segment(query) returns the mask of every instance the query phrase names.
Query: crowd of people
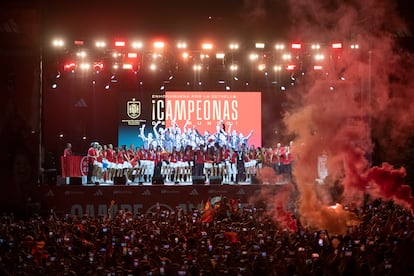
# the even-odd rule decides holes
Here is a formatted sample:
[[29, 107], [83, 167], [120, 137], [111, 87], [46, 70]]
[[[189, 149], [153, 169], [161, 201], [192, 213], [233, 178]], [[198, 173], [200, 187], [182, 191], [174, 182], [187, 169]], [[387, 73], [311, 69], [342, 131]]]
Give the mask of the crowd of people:
[[85, 216], [58, 215], [51, 210], [49, 214], [42, 216], [34, 214], [27, 220], [19, 220], [8, 214], [2, 214], [0, 228], [0, 275], [194, 275], [379, 275], [414, 275], [414, 264], [411, 259], [414, 242], [414, 226], [411, 212], [389, 201], [376, 200], [368, 202], [363, 206], [352, 210], [360, 220], [359, 224], [350, 225], [346, 233], [330, 233], [325, 229], [315, 229], [300, 225], [300, 214], [292, 213], [291, 217], [297, 222], [294, 229], [287, 229], [274, 221], [264, 206], [242, 206], [224, 197], [215, 203], [214, 212], [209, 214], [210, 207], [201, 203], [199, 208], [186, 212], [178, 208], [171, 212], [158, 207], [149, 213], [132, 214], [121, 210], [113, 214], [109, 205], [107, 216], [96, 218]]
[[212, 177], [220, 179], [221, 183], [226, 184], [243, 183], [241, 182], [252, 183], [253, 177], [260, 177], [261, 169], [265, 166], [272, 167], [277, 175], [286, 175], [288, 179], [291, 174], [291, 168], [294, 157], [293, 150], [293, 141], [284, 147], [280, 142], [274, 148], [256, 147], [247, 143], [253, 131], [246, 136], [231, 129], [231, 124], [226, 132], [223, 122], [217, 122], [216, 132], [211, 134], [207, 131], [202, 135], [194, 128], [188, 128], [184, 126], [183, 130], [174, 123], [172, 127], [164, 128], [159, 127], [160, 121], [153, 126], [153, 131], [145, 135], [145, 124], [140, 128], [139, 136], [142, 140], [142, 146], [136, 148], [134, 144], [115, 147], [111, 144], [101, 145], [97, 142], [93, 142], [87, 152], [89, 168], [87, 183], [114, 183], [114, 177], [125, 177], [127, 183], [138, 183], [151, 182], [156, 178], [160, 178], [164, 181], [174, 183], [187, 182], [192, 183], [194, 177], [203, 179], [207, 184]]

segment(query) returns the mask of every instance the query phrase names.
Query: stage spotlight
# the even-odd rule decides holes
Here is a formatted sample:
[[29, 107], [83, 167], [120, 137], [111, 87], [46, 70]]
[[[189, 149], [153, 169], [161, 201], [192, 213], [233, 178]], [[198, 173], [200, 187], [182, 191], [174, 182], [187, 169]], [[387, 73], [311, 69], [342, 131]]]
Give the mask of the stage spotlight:
[[72, 71], [76, 68], [76, 64], [74, 62], [70, 62], [65, 64], [64, 65], [64, 71]]
[[231, 43], [229, 46], [230, 49], [232, 50], [236, 50], [240, 47], [239, 46], [237, 43]]
[[311, 49], [316, 50], [320, 49], [320, 44], [312, 44]]
[[65, 44], [64, 40], [62, 39], [56, 39], [52, 41], [52, 45], [55, 47], [60, 48], [64, 46]]
[[276, 50], [284, 50], [285, 48], [284, 44], [276, 44], [275, 47]]
[[202, 45], [202, 49], [205, 50], [211, 50], [213, 47], [214, 46], [210, 43], [203, 43]]
[[286, 70], [291, 71], [295, 70], [296, 66], [295, 64], [289, 64], [286, 66]]
[[138, 54], [135, 52], [129, 52], [128, 54], [127, 52], [127, 57], [130, 58], [134, 58], [134, 59], [138, 57]]
[[249, 59], [252, 61], [257, 60], [259, 57], [259, 55], [255, 53], [253, 53], [249, 55]]
[[104, 89], [105, 88], [107, 90], [109, 90], [110, 86], [109, 84], [105, 85]]
[[103, 41], [96, 41], [95, 46], [98, 48], [105, 48], [106, 47], [106, 43]]
[[274, 71], [278, 71], [278, 72], [282, 70], [282, 66], [278, 65], [274, 66]]
[[163, 49], [165, 47], [165, 43], [161, 41], [155, 41], [153, 45], [155, 49]]
[[182, 49], [183, 49], [187, 48], [187, 44], [184, 42], [178, 42], [177, 44], [177, 48]]
[[57, 83], [52, 83], [51, 87], [53, 88], [51, 89], [56, 89], [57, 87]]
[[139, 41], [136, 41], [132, 43], [132, 48], [137, 49], [141, 49], [143, 47], [143, 43]]
[[115, 41], [115, 46], [118, 47], [125, 47], [125, 41]]
[[332, 45], [332, 49], [342, 49], [342, 43], [333, 43]]
[[283, 60], [291, 60], [291, 55], [289, 54], [283, 54], [282, 57]]
[[158, 67], [154, 64], [151, 64], [149, 67], [149, 68], [151, 71], [155, 71], [157, 68]]
[[255, 43], [255, 48], [260, 49], [264, 49], [265, 47], [265, 43], [259, 42], [257, 43]]

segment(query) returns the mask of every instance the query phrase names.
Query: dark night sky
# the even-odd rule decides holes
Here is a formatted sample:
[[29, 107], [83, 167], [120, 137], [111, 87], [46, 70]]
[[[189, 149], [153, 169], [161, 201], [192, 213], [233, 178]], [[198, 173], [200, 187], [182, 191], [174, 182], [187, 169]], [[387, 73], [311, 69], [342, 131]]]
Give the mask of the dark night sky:
[[65, 3], [59, 1], [53, 2], [44, 6], [44, 29], [46, 33], [67, 32], [71, 35], [77, 36], [100, 35], [114, 36], [141, 35], [145, 36], [162, 35], [189, 38], [210, 36], [214, 37], [230, 37], [239, 38], [248, 37], [252, 39], [273, 36], [271, 37], [284, 36], [283, 32], [289, 23], [286, 17], [286, 6], [275, 1], [243, 1], [235, 0], [219, 1], [215, 0], [191, 1], [186, 0], [174, 1], [166, 1], [158, 0], [145, 2], [141, 1], [124, 0], [120, 1], [72, 1]]

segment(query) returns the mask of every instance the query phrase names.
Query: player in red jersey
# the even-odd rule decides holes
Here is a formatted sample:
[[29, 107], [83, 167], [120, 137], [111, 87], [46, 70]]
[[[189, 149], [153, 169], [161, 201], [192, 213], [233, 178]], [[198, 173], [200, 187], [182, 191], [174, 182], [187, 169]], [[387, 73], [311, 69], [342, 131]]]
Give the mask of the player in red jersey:
[[178, 169], [179, 171], [178, 165], [179, 153], [176, 148], [176, 146], [173, 146], [172, 150], [170, 153], [166, 153], [168, 161], [169, 162], [166, 177], [166, 179], [175, 183], [177, 182], [178, 184]]
[[116, 150], [116, 172], [115, 176], [118, 177], [122, 177], [124, 174], [124, 156], [122, 147], [118, 147]]
[[115, 172], [116, 163], [115, 156], [115, 151], [112, 144], [108, 144], [106, 151], [106, 157], [108, 164], [108, 168], [106, 174], [106, 183], [112, 184], [113, 183], [113, 179]]
[[64, 148], [63, 156], [65, 157], [69, 157], [73, 155], [72, 151], [72, 147], [71, 143], [67, 143], [66, 146], [65, 150]]
[[94, 164], [94, 162], [97, 156], [96, 149], [98, 145], [98, 143], [96, 142], [92, 142], [87, 152], [88, 166], [87, 183], [90, 184], [91, 184], [95, 182], [95, 178], [93, 174]]
[[95, 178], [94, 182], [99, 184], [103, 182], [103, 160], [104, 156], [103, 151], [103, 147], [100, 145], [98, 145], [96, 149], [96, 158], [94, 161], [93, 175]]
[[219, 151], [220, 151], [219, 155], [220, 161], [221, 159], [219, 166], [219, 172], [223, 177], [223, 183], [229, 183], [230, 175], [230, 151], [225, 144], [224, 144]]
[[185, 167], [184, 168], [185, 181], [188, 182], [192, 182], [192, 177], [194, 173], [193, 171], [194, 169], [194, 152], [192, 146], [188, 145], [185, 149], [184, 156]]
[[206, 154], [204, 149], [204, 145], [200, 145], [199, 147], [196, 147], [194, 154], [194, 172], [193, 170], [194, 176], [203, 176], [204, 170], [204, 165], [206, 158]]
[[229, 155], [229, 160], [230, 164], [229, 169], [229, 173], [230, 177], [229, 178], [228, 183], [231, 184], [236, 182], [237, 170], [237, 154], [233, 148], [230, 148]]

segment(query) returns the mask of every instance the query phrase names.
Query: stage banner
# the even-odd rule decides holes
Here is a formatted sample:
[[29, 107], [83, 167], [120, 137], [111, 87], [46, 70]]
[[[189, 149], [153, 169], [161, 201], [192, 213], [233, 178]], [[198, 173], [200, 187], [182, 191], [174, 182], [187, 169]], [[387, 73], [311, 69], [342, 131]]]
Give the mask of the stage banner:
[[[194, 208], [201, 209], [208, 200], [217, 197], [225, 197], [239, 201], [242, 206], [255, 205], [263, 203], [262, 197], [264, 194], [268, 196], [277, 194], [285, 186], [279, 185], [219, 185], [215, 186], [209, 185], [198, 185], [172, 186], [164, 185], [116, 186], [77, 186], [64, 185], [60, 186], [41, 186], [32, 192], [32, 202], [40, 202], [42, 210], [48, 210], [52, 209], [59, 215], [69, 214], [77, 216], [89, 215], [93, 217], [102, 216], [107, 216], [108, 207], [111, 200], [115, 200], [117, 210], [131, 211], [133, 214], [155, 212], [158, 206], [167, 210], [174, 211], [178, 207], [187, 212]], [[251, 202], [256, 197], [256, 203]]]

